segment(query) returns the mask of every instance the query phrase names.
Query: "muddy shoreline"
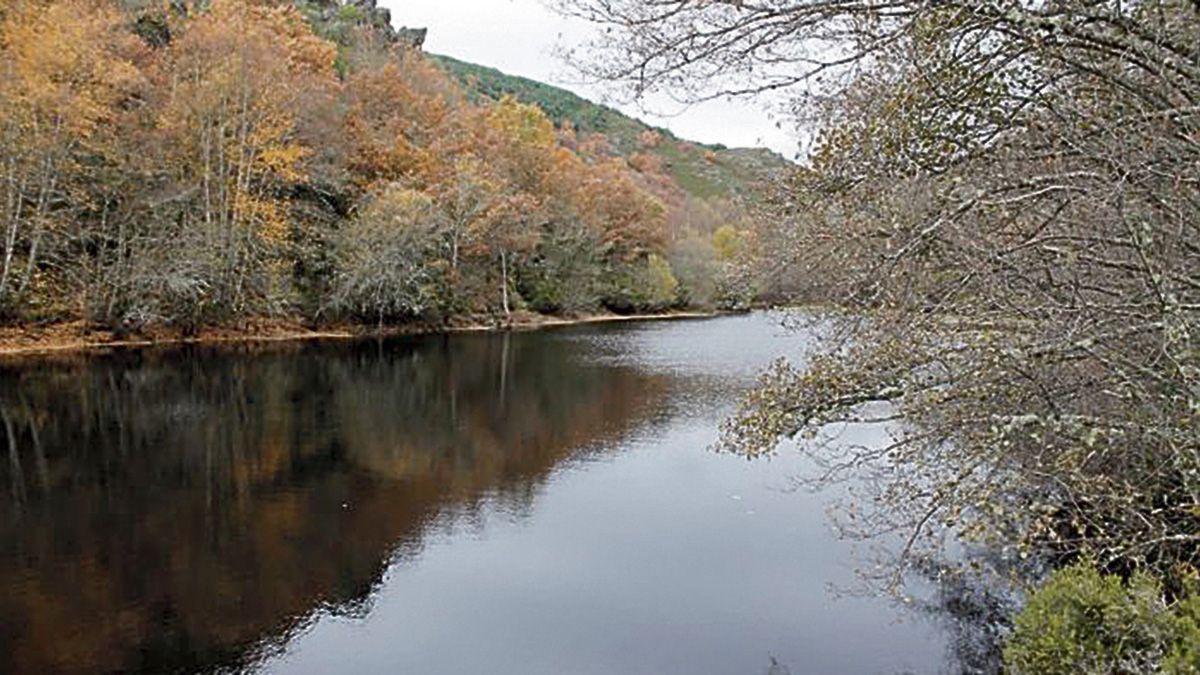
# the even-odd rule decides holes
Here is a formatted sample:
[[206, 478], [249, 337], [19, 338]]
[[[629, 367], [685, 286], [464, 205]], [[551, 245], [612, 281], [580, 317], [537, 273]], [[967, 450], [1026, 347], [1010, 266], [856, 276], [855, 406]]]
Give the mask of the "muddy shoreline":
[[375, 337], [539, 330], [580, 325], [637, 321], [660, 321], [710, 318], [720, 316], [721, 312], [673, 312], [669, 313], [624, 315], [601, 314], [566, 317], [532, 314], [515, 314], [509, 322], [499, 318], [460, 319], [444, 325], [414, 323], [379, 327], [357, 324], [311, 327], [298, 320], [280, 319], [251, 320], [235, 325], [206, 327], [193, 336], [165, 328], [124, 335], [91, 327], [83, 322], [5, 327], [0, 327], [0, 359], [34, 358], [45, 355], [95, 352], [109, 349], [138, 348], [180, 345], [245, 345], [326, 340], [353, 340]]

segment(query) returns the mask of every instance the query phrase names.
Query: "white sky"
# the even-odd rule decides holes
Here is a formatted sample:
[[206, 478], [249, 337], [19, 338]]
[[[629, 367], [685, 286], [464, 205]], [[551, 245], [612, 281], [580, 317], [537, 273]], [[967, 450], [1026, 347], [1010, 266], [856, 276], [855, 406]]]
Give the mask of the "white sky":
[[722, 143], [731, 147], [766, 146], [789, 158], [796, 156], [798, 142], [795, 133], [778, 128], [761, 105], [745, 101], [713, 101], [684, 109], [667, 99], [656, 99], [641, 105], [618, 104], [607, 99], [601, 86], [581, 84], [552, 52], [557, 45], [579, 45], [593, 33], [594, 27], [586, 22], [566, 19], [545, 7], [540, 0], [380, 0], [379, 5], [390, 9], [395, 26], [424, 27], [430, 31], [425, 47], [428, 51], [495, 68], [508, 73], [562, 86], [594, 101], [606, 103], [657, 126], [666, 127], [682, 138], [709, 143]]

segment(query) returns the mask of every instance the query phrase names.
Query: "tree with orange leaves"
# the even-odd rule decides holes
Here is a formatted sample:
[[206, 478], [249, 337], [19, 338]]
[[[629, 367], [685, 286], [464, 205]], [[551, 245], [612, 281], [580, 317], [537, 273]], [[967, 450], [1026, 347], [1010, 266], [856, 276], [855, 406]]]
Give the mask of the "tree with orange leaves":
[[661, 201], [641, 189], [622, 160], [612, 159], [590, 166], [578, 188], [582, 214], [598, 224], [609, 255], [615, 259], [628, 260], [663, 251], [665, 236], [665, 208]]
[[429, 182], [438, 171], [438, 161], [444, 164], [446, 147], [454, 133], [455, 117], [462, 114], [465, 107], [460, 93], [446, 75], [417, 53], [404, 49], [397, 51], [380, 67], [368, 68], [351, 73], [344, 88], [345, 120], [345, 135], [348, 146], [348, 167], [357, 186], [368, 189], [373, 183], [405, 180], [419, 184]]

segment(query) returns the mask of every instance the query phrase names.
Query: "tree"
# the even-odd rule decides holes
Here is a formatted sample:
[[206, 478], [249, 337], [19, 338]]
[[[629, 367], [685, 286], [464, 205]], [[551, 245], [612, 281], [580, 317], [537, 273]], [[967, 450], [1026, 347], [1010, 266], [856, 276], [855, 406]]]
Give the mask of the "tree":
[[562, 0], [561, 6], [612, 28], [584, 68], [623, 84], [635, 95], [665, 88], [694, 99], [724, 94], [791, 91], [798, 119], [823, 129], [809, 164], [778, 199], [775, 268], [797, 270], [805, 297], [851, 310], [829, 318], [826, 346], [802, 367], [774, 367], [727, 430], [727, 445], [751, 455], [770, 451], [781, 437], [817, 435], [829, 425], [856, 422], [889, 423], [894, 439], [884, 447], [812, 449], [834, 476], [871, 469], [888, 478], [850, 524], [856, 534], [905, 530], [897, 555], [903, 566], [936, 549], [946, 530], [1053, 560], [1090, 550], [1111, 571], [1149, 566], [1173, 583], [1199, 561], [1200, 446], [1196, 436], [1200, 365], [1193, 344], [1200, 304], [1196, 241], [1200, 212], [1200, 6], [1176, 0], [1129, 3], [1072, 0], [1052, 3], [984, 2], [661, 2]]
[[737, 229], [730, 225], [723, 225], [712, 233], [712, 245], [719, 260], [726, 262], [732, 261], [738, 256], [743, 246], [742, 235]]
[[362, 187], [368, 187], [378, 181], [408, 180], [417, 184], [429, 184], [443, 167], [438, 166], [452, 150], [462, 149], [456, 143], [463, 133], [456, 129], [466, 108], [459, 92], [442, 72], [417, 53], [400, 50], [390, 52], [390, 57], [382, 66], [353, 72], [347, 81], [344, 95], [347, 112], [345, 118], [345, 133], [350, 145], [348, 165], [355, 182]]
[[7, 4], [0, 20], [0, 162], [0, 195], [2, 231], [0, 235], [0, 315], [13, 311], [15, 303], [29, 291], [46, 250], [48, 237], [61, 232], [85, 207], [77, 200], [88, 179], [87, 158], [104, 153], [103, 146], [111, 140], [104, 130], [117, 116], [117, 105], [139, 85], [140, 73], [135, 65], [136, 41], [123, 31], [123, 16], [108, 4], [70, 0], [39, 1], [25, 0]]
[[516, 193], [503, 195], [489, 211], [486, 217], [476, 221], [476, 231], [473, 235], [481, 250], [491, 255], [499, 264], [500, 272], [501, 308], [506, 317], [511, 317], [512, 305], [510, 296], [512, 288], [512, 268], [515, 257], [531, 252], [541, 240], [540, 212], [543, 205], [537, 196], [527, 193]]
[[473, 237], [480, 247], [498, 262], [500, 271], [501, 307], [506, 317], [511, 315], [512, 269], [516, 259], [533, 251], [541, 240], [543, 226], [547, 220], [545, 208], [552, 197], [553, 171], [558, 150], [556, 130], [548, 117], [538, 108], [520, 103], [509, 96], [488, 107], [478, 122], [475, 140], [481, 156], [486, 157], [499, 190], [499, 199], [493, 202], [485, 218], [477, 219]]
[[614, 260], [629, 260], [662, 251], [665, 245], [665, 225], [666, 207], [662, 202], [639, 187], [623, 161], [618, 159], [609, 159], [592, 164], [581, 178], [576, 199], [583, 217], [595, 223], [599, 230], [608, 256]]
[[461, 261], [464, 250], [475, 247], [477, 237], [488, 230], [488, 225], [485, 221], [493, 215], [501, 196], [501, 184], [482, 160], [472, 155], [456, 157], [447, 169], [430, 187], [437, 201], [442, 217], [442, 236], [450, 264], [452, 302], [456, 301]]
[[424, 193], [394, 185], [384, 189], [342, 233], [338, 245], [338, 276], [335, 286], [334, 307], [361, 317], [376, 320], [381, 326], [385, 320], [423, 318], [440, 307], [443, 271], [439, 269], [438, 215], [433, 200]]
[[265, 300], [280, 276], [268, 269], [289, 237], [288, 205], [282, 198], [282, 188], [302, 181], [312, 149], [297, 141], [304, 106], [320, 104], [322, 90], [332, 85], [335, 47], [316, 37], [295, 8], [256, 6], [240, 0], [215, 0], [208, 9], [185, 23], [180, 36], [171, 42], [159, 76], [162, 96], [157, 123], [163, 138], [164, 163], [177, 191], [187, 196], [180, 212], [179, 242], [189, 247], [187, 254], [170, 263], [163, 282], [169, 302], [183, 302], [192, 322], [211, 312], [226, 315], [244, 312], [250, 304]]

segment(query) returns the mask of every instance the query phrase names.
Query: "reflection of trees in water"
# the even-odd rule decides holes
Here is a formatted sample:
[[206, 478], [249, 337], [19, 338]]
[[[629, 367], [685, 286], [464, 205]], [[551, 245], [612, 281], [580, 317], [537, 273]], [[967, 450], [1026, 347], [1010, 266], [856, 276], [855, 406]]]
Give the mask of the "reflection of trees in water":
[[244, 662], [264, 639], [283, 639], [317, 607], [362, 613], [393, 552], [418, 551], [423, 534], [441, 512], [473, 509], [483, 497], [516, 511], [527, 510], [537, 488], [565, 457], [634, 426], [665, 392], [665, 383], [628, 369], [584, 367], [572, 358], [573, 345], [542, 335], [423, 340], [382, 345], [292, 347], [249, 356], [205, 351], [129, 353], [91, 361], [0, 370], [0, 438], [7, 456], [0, 464], [0, 543], [0, 672], [206, 669]]
[[1012, 582], [1023, 574], [1035, 575], [1037, 563], [1007, 557], [995, 550], [982, 547], [967, 547], [952, 560], [924, 557], [913, 561], [913, 571], [934, 585], [934, 593], [926, 599], [914, 601], [913, 609], [927, 616], [944, 629], [948, 637], [948, 663], [953, 663], [957, 673], [977, 675], [994, 675], [1002, 672], [1001, 650], [1010, 626], [1010, 618], [1016, 609], [1018, 597]]

